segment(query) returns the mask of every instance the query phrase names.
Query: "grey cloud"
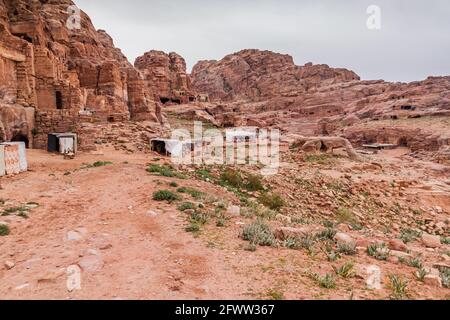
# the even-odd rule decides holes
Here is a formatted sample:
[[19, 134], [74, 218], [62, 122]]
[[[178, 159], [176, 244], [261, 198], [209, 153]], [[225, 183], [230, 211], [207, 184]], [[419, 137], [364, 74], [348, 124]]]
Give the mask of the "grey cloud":
[[[211, 59], [220, 59], [227, 54], [247, 48], [266, 49], [292, 55], [298, 65], [308, 62], [325, 63], [337, 67], [345, 67], [355, 71], [365, 79], [383, 79], [391, 81], [411, 81], [423, 79], [430, 75], [450, 75], [450, 2], [446, 0], [348, 0], [344, 1], [328, 0], [229, 0], [225, 1], [177, 0], [75, 0], [78, 6], [91, 17], [96, 27], [104, 29], [114, 38], [115, 42], [132, 61], [138, 56], [151, 49], [175, 51], [184, 56], [190, 69], [198, 60]], [[372, 3], [382, 8], [382, 28], [379, 32], [366, 29], [366, 9]]]

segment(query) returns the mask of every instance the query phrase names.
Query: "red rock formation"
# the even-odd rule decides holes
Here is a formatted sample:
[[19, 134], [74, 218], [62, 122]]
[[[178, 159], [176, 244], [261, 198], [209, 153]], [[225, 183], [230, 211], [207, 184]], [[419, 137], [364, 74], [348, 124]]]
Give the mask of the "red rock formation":
[[182, 104], [192, 102], [196, 100], [196, 95], [192, 89], [190, 77], [186, 72], [186, 62], [181, 56], [174, 52], [167, 54], [160, 51], [151, 51], [146, 53], [142, 56], [137, 58], [135, 62], [135, 67], [143, 73], [148, 90], [153, 90], [155, 96], [155, 100], [159, 101], [163, 104], [169, 103]]
[[343, 69], [334, 69], [324, 65], [316, 65], [308, 64], [304, 66], [296, 66], [291, 56], [266, 51], [252, 50], [245, 50], [229, 55], [219, 61], [201, 61], [195, 65], [192, 72], [193, 86], [196, 91], [202, 93], [208, 93], [211, 101], [231, 101], [241, 99], [245, 100], [258, 101], [266, 100], [278, 96], [286, 97], [308, 92], [319, 86], [341, 83], [359, 79], [358, 75], [351, 71]]
[[[74, 4], [70, 0], [50, 1], [0, 0], [0, 97], [3, 110], [11, 105], [35, 108], [36, 112], [36, 124], [34, 140], [36, 147], [45, 147], [46, 133], [53, 131], [73, 131], [80, 121], [109, 121], [134, 119], [158, 121], [155, 115], [156, 106], [152, 95], [147, 91], [140, 73], [130, 64], [120, 50], [114, 47], [112, 39], [102, 30], [95, 30], [88, 16], [81, 11], [81, 28], [75, 29], [66, 27], [72, 13], [68, 8]], [[14, 112], [10, 111], [8, 117], [1, 117], [0, 122], [10, 119]], [[12, 133], [4, 133], [0, 140], [9, 139]], [[27, 123], [32, 123], [34, 119], [27, 119]], [[29, 134], [26, 128], [23, 133]], [[11, 126], [3, 124], [3, 128]], [[28, 136], [31, 142], [33, 137]]]

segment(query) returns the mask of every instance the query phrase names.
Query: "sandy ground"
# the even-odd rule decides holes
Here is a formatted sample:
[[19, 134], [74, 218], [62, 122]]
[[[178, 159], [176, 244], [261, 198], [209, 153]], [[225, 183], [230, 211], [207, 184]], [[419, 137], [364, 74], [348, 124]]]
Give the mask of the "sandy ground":
[[[11, 235], [0, 238], [0, 299], [245, 299], [266, 298], [275, 290], [282, 290], [286, 299], [375, 299], [386, 298], [389, 293], [384, 289], [375, 292], [365, 289], [365, 279], [340, 281], [337, 289], [332, 291], [321, 289], [304, 272], [310, 268], [316, 271], [332, 272], [331, 265], [321, 258], [309, 256], [304, 252], [278, 248], [260, 248], [255, 252], [243, 251], [245, 244], [238, 236], [245, 219], [235, 218], [229, 222], [230, 227], [220, 229], [210, 226], [198, 238], [186, 232], [186, 216], [175, 209], [177, 205], [152, 201], [152, 194], [155, 190], [166, 188], [169, 182], [176, 181], [183, 186], [192, 186], [222, 198], [233, 198], [217, 186], [204, 182], [157, 177], [146, 173], [147, 164], [155, 160], [153, 155], [135, 154], [131, 155], [108, 149], [96, 154], [80, 154], [73, 160], [65, 160], [60, 156], [36, 150], [28, 150], [30, 171], [17, 176], [2, 179], [1, 199], [16, 203], [38, 202], [39, 207], [31, 210], [28, 219], [17, 217], [0, 217], [1, 221], [10, 223]], [[86, 267], [81, 272], [81, 289], [70, 292], [67, 287], [67, 267], [80, 264]], [[415, 283], [413, 287], [413, 298], [445, 297], [445, 292]], [[411, 268], [380, 262], [383, 269], [411, 274]], [[82, 168], [84, 164], [110, 160], [112, 165], [95, 168]], [[81, 239], [68, 241], [68, 232], [78, 229]], [[13, 261], [15, 265], [12, 269], [2, 268], [5, 261]], [[357, 262], [371, 265], [370, 257], [363, 257]]]

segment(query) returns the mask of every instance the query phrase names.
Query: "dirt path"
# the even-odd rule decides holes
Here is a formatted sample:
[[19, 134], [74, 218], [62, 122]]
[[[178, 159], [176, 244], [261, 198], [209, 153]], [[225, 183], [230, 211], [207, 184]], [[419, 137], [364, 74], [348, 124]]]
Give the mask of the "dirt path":
[[[113, 299], [209, 299], [244, 298], [235, 285], [243, 282], [224, 261], [222, 256], [215, 250], [207, 248], [202, 241], [185, 232], [183, 227], [185, 218], [171, 206], [152, 202], [151, 196], [155, 189], [157, 178], [145, 174], [145, 157], [131, 159], [132, 163], [123, 163], [124, 158], [130, 158], [125, 155], [115, 154], [109, 157], [84, 155], [73, 161], [65, 161], [38, 151], [30, 151], [31, 172], [3, 181], [2, 199], [14, 199], [26, 204], [31, 201], [39, 203], [39, 208], [33, 210], [28, 220], [17, 218], [1, 219], [12, 223], [12, 232], [10, 236], [0, 238], [0, 261], [13, 260], [16, 265], [12, 270], [0, 271], [0, 298], [17, 299], [27, 298], [38, 299]], [[66, 286], [66, 268], [86, 259], [95, 265], [101, 265], [98, 271], [82, 272], [82, 290], [69, 293]], [[66, 170], [79, 168], [82, 162], [91, 163], [99, 160], [111, 160], [114, 165], [81, 170], [65, 176]], [[85, 232], [79, 241], [67, 241], [67, 233], [78, 228]]]

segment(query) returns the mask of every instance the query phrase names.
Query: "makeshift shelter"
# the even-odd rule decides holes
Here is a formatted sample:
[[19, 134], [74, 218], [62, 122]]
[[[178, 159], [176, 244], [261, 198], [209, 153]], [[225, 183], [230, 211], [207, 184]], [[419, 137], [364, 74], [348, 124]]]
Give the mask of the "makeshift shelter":
[[48, 136], [48, 152], [57, 152], [62, 154], [77, 153], [77, 135], [73, 133], [49, 133]]
[[0, 176], [2, 176], [6, 175], [5, 164], [5, 156], [4, 151], [5, 147], [4, 145], [0, 145]]
[[197, 142], [190, 140], [186, 141], [182, 141], [173, 139], [151, 139], [151, 150], [169, 156], [183, 156], [194, 151], [195, 145], [202, 142]]
[[24, 142], [6, 142], [2, 144], [5, 145], [15, 145], [18, 147], [19, 163], [20, 172], [26, 172], [28, 169], [28, 165], [26, 151], [26, 143]]
[[20, 167], [19, 145], [15, 144], [4, 144], [5, 171], [7, 175], [18, 174], [21, 172]]

